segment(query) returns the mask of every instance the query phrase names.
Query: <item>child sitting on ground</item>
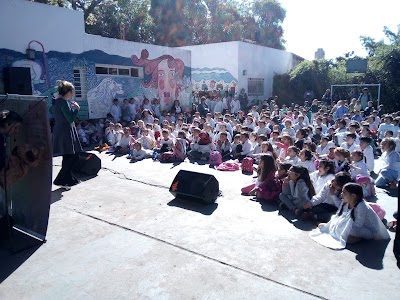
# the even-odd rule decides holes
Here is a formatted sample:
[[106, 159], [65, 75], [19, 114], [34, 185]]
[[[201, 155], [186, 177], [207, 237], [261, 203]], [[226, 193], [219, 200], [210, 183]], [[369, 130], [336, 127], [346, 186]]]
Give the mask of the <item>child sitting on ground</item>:
[[362, 150], [365, 162], [367, 166], [369, 172], [372, 174], [374, 173], [374, 153], [373, 149], [371, 145], [372, 139], [369, 137], [361, 137], [360, 140], [360, 149]]
[[349, 160], [350, 156], [350, 152], [346, 149], [339, 147], [334, 150], [335, 159], [334, 157], [335, 167], [335, 171], [338, 172], [342, 171], [347, 172], [351, 171], [350, 170], [350, 164]]
[[358, 145], [357, 145], [355, 141], [356, 139], [356, 134], [354, 133], [348, 133], [346, 136], [345, 141], [341, 145], [342, 148], [346, 149], [351, 152], [355, 151], [360, 149]]
[[279, 196], [280, 203], [279, 210], [288, 209], [295, 214], [299, 215], [303, 213], [303, 208], [306, 203], [310, 202], [311, 198], [315, 195], [315, 191], [312, 183], [309, 176], [307, 169], [301, 166], [293, 166], [289, 169], [288, 176], [283, 180], [282, 191]]
[[350, 158], [352, 162], [350, 165], [350, 173], [353, 180], [356, 180], [357, 175], [361, 176], [365, 176], [369, 177], [369, 174], [367, 166], [364, 160], [363, 152], [360, 150], [356, 150], [351, 153]]
[[[382, 240], [390, 238], [386, 228], [378, 216], [368, 203], [363, 200], [363, 190], [360, 184], [352, 183], [348, 183], [344, 185], [342, 195], [342, 203], [338, 210], [337, 214], [333, 217], [329, 223], [325, 224], [322, 223], [318, 226], [320, 233], [310, 235], [314, 240], [325, 246], [335, 249], [341, 249], [345, 248], [347, 243], [350, 244], [357, 242], [363, 239], [370, 240]], [[330, 241], [325, 237], [323, 235], [327, 235], [331, 237]], [[322, 235], [322, 240], [317, 238]], [[338, 227], [338, 223], [343, 226]]]
[[316, 171], [315, 164], [314, 164], [312, 152], [303, 148], [299, 153], [299, 156], [300, 160], [297, 164], [306, 168], [310, 174]]
[[154, 149], [155, 152], [160, 153], [171, 151], [173, 143], [173, 139], [169, 136], [170, 134], [168, 129], [162, 129], [162, 136], [160, 140], [159, 140], [157, 144], [157, 148]]
[[292, 166], [291, 164], [286, 162], [281, 162], [283, 163], [278, 163], [278, 169], [276, 173], [276, 177], [280, 180], [282, 180], [288, 176], [288, 172], [289, 170]]
[[119, 153], [120, 154], [126, 154], [129, 152], [130, 148], [130, 144], [131, 144], [133, 139], [130, 133], [131, 133], [130, 129], [129, 127], [125, 127], [123, 130], [123, 134], [120, 140], [115, 146], [115, 152]]
[[[198, 137], [194, 137], [193, 141], [190, 145], [191, 150], [188, 152], [188, 156], [190, 159], [197, 160], [205, 160], [203, 161], [209, 160], [210, 152], [214, 149], [213, 145], [209, 136], [206, 132], [202, 131], [201, 130], [199, 134], [198, 132]], [[192, 131], [194, 132], [199, 130], [197, 129], [196, 129]]]
[[130, 152], [129, 158], [130, 156], [131, 161], [138, 161], [143, 159], [146, 158], [147, 154], [145, 150], [142, 149], [142, 147], [141, 143], [137, 141], [137, 142], [134, 143], [134, 147], [133, 148]]
[[228, 139], [228, 133], [226, 132], [222, 132], [219, 134], [219, 138], [217, 142], [216, 143], [216, 151], [220, 152], [223, 160], [226, 159], [230, 158], [231, 152], [231, 144]]
[[321, 187], [319, 191], [316, 195], [312, 197], [311, 202], [305, 204], [303, 208], [304, 208], [304, 212], [302, 215], [302, 219], [316, 220], [320, 222], [328, 222], [333, 214], [335, 214], [337, 210], [341, 204], [340, 195], [342, 191], [343, 186], [348, 183], [352, 181], [350, 174], [344, 172], [340, 172], [329, 178], [333, 178], [328, 181]]
[[380, 159], [383, 161], [384, 165], [378, 174], [378, 178], [376, 179], [375, 183], [376, 187], [385, 188], [389, 183], [391, 188], [395, 188], [397, 180], [399, 176], [399, 171], [400, 157], [399, 153], [395, 151], [396, 144], [394, 140], [389, 138], [384, 138], [381, 143], [382, 155]]
[[241, 144], [237, 145], [236, 148], [234, 156], [237, 160], [238, 159], [240, 163], [244, 158], [250, 155], [252, 151], [252, 146], [249, 140], [249, 133], [247, 132], [243, 132], [240, 134], [240, 138]]
[[247, 195], [254, 196], [260, 200], [272, 201], [276, 201], [281, 191], [281, 182], [275, 177], [276, 169], [276, 165], [275, 160], [270, 154], [265, 154], [260, 157], [260, 162], [257, 169], [257, 180], [250, 185], [242, 188], [242, 193]]
[[318, 170], [310, 174], [310, 178], [312, 182], [315, 189], [317, 195], [327, 182], [330, 182], [334, 177], [335, 171], [335, 167], [334, 162], [325, 158], [324, 158], [319, 161], [319, 163]]
[[298, 156], [298, 155], [300, 151], [297, 147], [293, 146], [291, 146], [288, 148], [287, 155], [288, 155], [285, 159], [284, 161], [287, 162], [291, 163], [293, 165], [298, 165], [298, 164], [300, 160]]

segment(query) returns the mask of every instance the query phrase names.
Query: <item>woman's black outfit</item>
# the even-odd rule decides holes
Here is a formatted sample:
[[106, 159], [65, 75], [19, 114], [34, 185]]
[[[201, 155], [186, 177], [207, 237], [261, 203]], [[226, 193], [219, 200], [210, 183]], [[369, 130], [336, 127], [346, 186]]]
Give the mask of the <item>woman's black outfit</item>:
[[72, 169], [78, 158], [79, 152], [82, 152], [82, 148], [79, 139], [78, 133], [76, 129], [74, 121], [79, 110], [72, 110], [65, 99], [61, 98], [57, 98], [53, 106], [53, 114], [55, 119], [55, 123], [52, 134], [53, 138], [53, 156], [63, 156], [62, 167], [58, 175], [54, 181], [54, 185], [65, 186], [72, 186], [80, 182], [73, 176]]

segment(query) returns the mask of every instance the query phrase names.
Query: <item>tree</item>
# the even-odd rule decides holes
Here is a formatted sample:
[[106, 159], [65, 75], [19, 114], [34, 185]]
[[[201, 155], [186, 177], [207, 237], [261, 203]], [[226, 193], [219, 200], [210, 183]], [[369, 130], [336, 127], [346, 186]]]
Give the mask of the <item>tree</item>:
[[254, 41], [258, 44], [269, 47], [280, 49], [284, 49], [284, 45], [283, 32], [282, 24], [285, 18], [286, 14], [285, 9], [281, 6], [279, 2], [275, 0], [255, 0], [251, 8], [251, 12], [255, 21], [256, 27]]
[[155, 44], [174, 47], [177, 46], [184, 46], [186, 41], [190, 38], [186, 27], [187, 27], [185, 15], [183, 9], [186, 5], [187, 0], [151, 0], [151, 5], [150, 14], [154, 21], [155, 26], [154, 29], [154, 40]]
[[102, 5], [95, 8], [93, 15], [87, 22], [86, 29], [88, 33], [100, 35], [113, 38], [120, 38], [121, 27], [123, 26], [125, 30], [125, 38], [132, 41], [149, 43], [153, 42], [153, 27], [154, 25], [148, 12], [150, 1], [148, 0], [137, 1], [133, 0], [106, 0]]

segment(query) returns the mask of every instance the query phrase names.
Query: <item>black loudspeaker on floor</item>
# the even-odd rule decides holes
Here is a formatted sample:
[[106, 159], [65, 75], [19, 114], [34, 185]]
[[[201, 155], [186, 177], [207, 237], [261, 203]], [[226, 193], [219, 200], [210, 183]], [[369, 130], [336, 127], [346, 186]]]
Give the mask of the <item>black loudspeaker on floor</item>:
[[201, 202], [207, 204], [214, 203], [219, 195], [219, 183], [213, 175], [183, 170], [180, 170], [174, 179], [171, 185], [169, 190], [172, 195], [179, 199], [189, 200]]

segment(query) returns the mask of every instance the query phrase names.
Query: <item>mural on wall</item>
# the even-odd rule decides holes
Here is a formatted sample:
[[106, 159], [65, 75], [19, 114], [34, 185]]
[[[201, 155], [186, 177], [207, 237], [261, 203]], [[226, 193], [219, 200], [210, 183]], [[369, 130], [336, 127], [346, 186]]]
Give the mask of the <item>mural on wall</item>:
[[33, 95], [40, 95], [41, 93], [40, 91], [36, 90], [35, 85], [42, 84], [40, 83], [45, 83], [45, 80], [41, 78], [43, 73], [41, 65], [37, 62], [32, 60], [25, 59], [21, 59], [23, 60], [18, 60], [13, 62], [11, 66], [14, 67], [21, 67], [28, 68], [30, 69], [31, 77], [31, 82]]
[[135, 66], [140, 66], [144, 67], [144, 77], [142, 81], [142, 85], [143, 95], [147, 98], [152, 99], [157, 98], [160, 100], [161, 110], [169, 110], [172, 106], [175, 100], [179, 100], [182, 106], [189, 106], [190, 96], [191, 92], [190, 87], [190, 76], [185, 75], [185, 65], [181, 59], [172, 57], [171, 55], [163, 55], [153, 59], [149, 59], [149, 53], [147, 49], [143, 49], [139, 58], [135, 55], [132, 56], [132, 61]]
[[[168, 55], [163, 55], [153, 59], [148, 59], [148, 50], [143, 50], [140, 59], [136, 57], [137, 64], [133, 62], [134, 57], [123, 57], [116, 55], [111, 55], [99, 50], [92, 50], [77, 54], [52, 51], [46, 53], [49, 78], [51, 88], [47, 89], [42, 57], [37, 57], [34, 61], [26, 59], [26, 54], [7, 49], [0, 49], [0, 69], [11, 66], [20, 67], [29, 67], [31, 71], [32, 87], [35, 95], [41, 95], [48, 96], [48, 107], [51, 107], [51, 95], [55, 90], [55, 82], [61, 78], [74, 83], [74, 69], [83, 69], [85, 76], [80, 79], [85, 84], [87, 93], [83, 94], [81, 98], [77, 99], [82, 107], [78, 115], [79, 119], [96, 118], [104, 118], [108, 112], [114, 98], [118, 98], [121, 102], [125, 98], [137, 97], [141, 100], [145, 97], [149, 99], [158, 98], [162, 99], [164, 109], [171, 107], [174, 100], [178, 99], [183, 106], [189, 106], [191, 99], [191, 74], [190, 66], [185, 66], [182, 60]], [[96, 64], [126, 66], [124, 67], [143, 66], [145, 71], [144, 78], [138, 78], [129, 76], [101, 74], [96, 74]], [[0, 72], [0, 81], [4, 73]]]
[[124, 94], [124, 92], [121, 84], [119, 84], [111, 78], [104, 78], [100, 83], [100, 84], [93, 88], [89, 90], [87, 94], [87, 98], [89, 110], [89, 119], [93, 119], [100, 118], [104, 117], [104, 113], [109, 112], [112, 104], [112, 100]]
[[192, 87], [194, 91], [205, 91], [203, 90], [211, 91], [215, 91], [219, 90], [222, 91], [235, 91], [237, 84], [238, 80], [227, 70], [223, 68], [192, 68]]

